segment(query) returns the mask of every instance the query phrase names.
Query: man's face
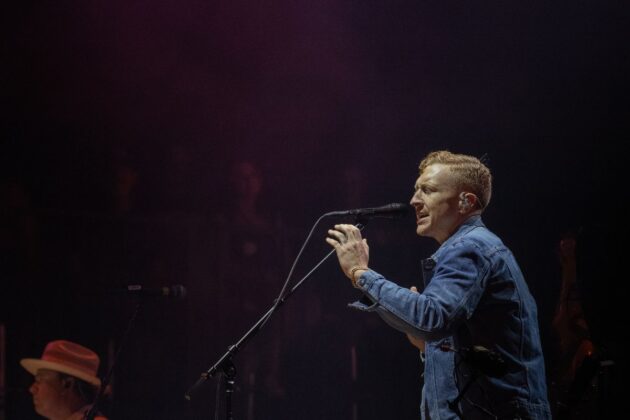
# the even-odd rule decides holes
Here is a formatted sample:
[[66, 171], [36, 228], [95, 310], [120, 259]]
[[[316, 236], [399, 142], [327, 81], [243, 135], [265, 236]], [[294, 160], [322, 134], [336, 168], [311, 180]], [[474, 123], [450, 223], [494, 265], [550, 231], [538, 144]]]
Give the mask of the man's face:
[[63, 388], [61, 380], [57, 372], [45, 369], [40, 369], [35, 376], [34, 381], [29, 390], [33, 396], [33, 403], [36, 412], [42, 416], [48, 418], [54, 417], [58, 412], [63, 400], [62, 397]]
[[459, 204], [458, 191], [451, 172], [448, 166], [441, 164], [433, 164], [428, 166], [417, 180], [415, 186], [415, 192], [410, 203], [415, 208], [417, 221], [417, 235], [431, 237], [442, 243], [454, 232], [461, 222], [462, 217], [459, 211]]

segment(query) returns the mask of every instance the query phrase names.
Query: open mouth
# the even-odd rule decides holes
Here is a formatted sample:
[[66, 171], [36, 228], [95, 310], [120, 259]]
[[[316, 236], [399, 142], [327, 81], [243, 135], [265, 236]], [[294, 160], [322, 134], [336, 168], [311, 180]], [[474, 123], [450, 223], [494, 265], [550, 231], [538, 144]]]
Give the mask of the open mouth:
[[418, 214], [417, 213], [416, 218], [417, 223], [419, 223], [424, 219], [428, 217], [428, 215], [424, 214]]

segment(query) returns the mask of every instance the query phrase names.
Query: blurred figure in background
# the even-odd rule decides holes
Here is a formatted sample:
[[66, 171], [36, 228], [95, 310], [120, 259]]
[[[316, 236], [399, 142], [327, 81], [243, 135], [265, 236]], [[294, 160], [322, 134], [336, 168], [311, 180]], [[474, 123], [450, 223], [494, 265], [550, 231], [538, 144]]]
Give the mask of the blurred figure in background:
[[[579, 397], [575, 391], [571, 392], [571, 387], [575, 380], [578, 369], [594, 358], [594, 346], [590, 338], [589, 328], [585, 316], [576, 278], [576, 239], [574, 234], [566, 234], [558, 244], [558, 255], [561, 268], [561, 289], [552, 324], [554, 335], [557, 340], [557, 360], [554, 371], [550, 372], [556, 401], [556, 417], [567, 418], [574, 418], [578, 413], [575, 406], [585, 390], [581, 388]], [[593, 412], [582, 414], [586, 416], [581, 418], [591, 418]]]
[[114, 216], [127, 216], [135, 210], [137, 206], [137, 194], [139, 178], [139, 172], [133, 161], [132, 155], [130, 151], [123, 147], [118, 146], [111, 149], [112, 157], [111, 165], [112, 175], [111, 185], [109, 185], [112, 202], [112, 208]]
[[[596, 277], [587, 278], [584, 271], [578, 281], [578, 271], [577, 250], [579, 234], [571, 231], [564, 234], [558, 245], [558, 256], [561, 269], [561, 289], [552, 324], [556, 347], [554, 368], [550, 373], [552, 397], [554, 401], [554, 417], [558, 419], [588, 419], [600, 417], [606, 385], [611, 372], [602, 365], [613, 366], [614, 362], [610, 360], [606, 361], [605, 348], [606, 339], [600, 339], [600, 343], [596, 346], [585, 307], [589, 305], [584, 289], [594, 288], [585, 283], [597, 282]], [[602, 313], [601, 304], [591, 305], [591, 312]], [[597, 292], [590, 297], [591, 301], [596, 300]]]
[[[281, 288], [284, 261], [282, 243], [284, 230], [279, 219], [269, 215], [264, 202], [264, 177], [259, 167], [251, 161], [239, 161], [232, 166], [230, 181], [232, 202], [219, 222], [224, 226], [221, 251], [221, 258], [222, 312], [219, 316], [223, 321], [223, 337], [232, 344], [245, 333], [272, 304]], [[234, 406], [236, 415], [246, 420], [270, 418], [268, 414], [283, 396], [285, 391], [280, 383], [280, 348], [283, 325], [282, 311], [278, 311], [258, 335], [246, 345], [234, 360], [237, 370], [235, 402]]]

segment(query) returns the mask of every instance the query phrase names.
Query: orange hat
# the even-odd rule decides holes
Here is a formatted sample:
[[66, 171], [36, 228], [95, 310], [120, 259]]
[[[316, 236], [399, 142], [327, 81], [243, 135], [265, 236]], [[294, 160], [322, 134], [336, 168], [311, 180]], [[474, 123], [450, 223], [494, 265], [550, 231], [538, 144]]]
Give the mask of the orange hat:
[[101, 381], [97, 376], [98, 369], [100, 361], [98, 355], [91, 350], [78, 344], [69, 341], [61, 340], [56, 340], [47, 344], [42, 355], [41, 359], [21, 359], [20, 364], [31, 374], [36, 375], [39, 369], [47, 369], [70, 375], [96, 386], [100, 386]]

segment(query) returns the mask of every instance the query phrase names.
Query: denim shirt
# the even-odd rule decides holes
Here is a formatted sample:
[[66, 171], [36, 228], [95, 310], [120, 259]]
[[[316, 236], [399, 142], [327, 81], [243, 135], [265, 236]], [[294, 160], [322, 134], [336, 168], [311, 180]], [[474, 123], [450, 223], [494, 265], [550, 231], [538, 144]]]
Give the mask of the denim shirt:
[[[425, 290], [418, 294], [387, 280], [370, 269], [357, 280], [357, 287], [365, 294], [362, 300], [349, 305], [359, 310], [376, 313], [394, 329], [425, 339], [425, 360], [421, 412], [423, 419], [550, 419], [543, 358], [538, 327], [536, 303], [531, 295], [515, 258], [499, 238], [487, 229], [479, 216], [473, 216], [463, 223], [455, 233], [442, 244], [432, 257], [422, 261]], [[507, 370], [498, 374], [486, 371], [466, 353], [475, 346], [482, 346], [501, 357]]]

